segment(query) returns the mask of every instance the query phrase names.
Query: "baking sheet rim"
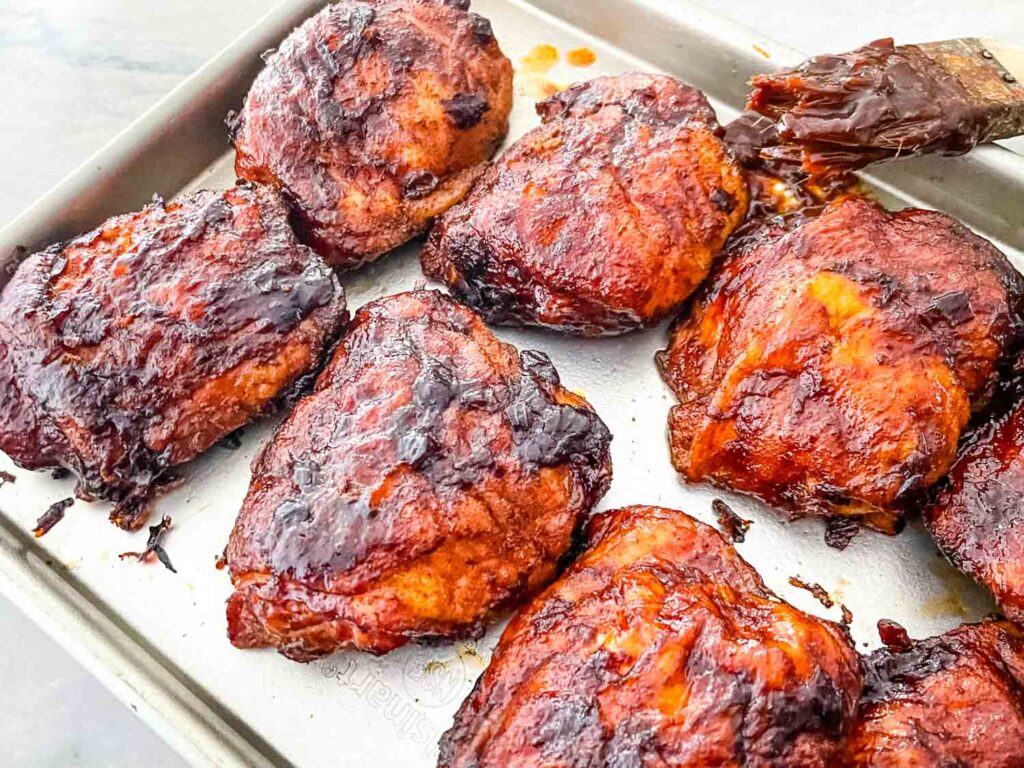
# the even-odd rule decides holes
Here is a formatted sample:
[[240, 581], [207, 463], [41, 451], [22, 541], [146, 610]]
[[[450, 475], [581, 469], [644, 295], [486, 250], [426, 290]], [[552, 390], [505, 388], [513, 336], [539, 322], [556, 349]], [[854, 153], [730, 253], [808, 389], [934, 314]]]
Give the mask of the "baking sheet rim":
[[[287, 764], [278, 754], [232, 715], [205, 698], [173, 664], [161, 662], [144, 640], [107, 613], [100, 600], [93, 601], [68, 572], [49, 564], [45, 552], [33, 545], [32, 537], [0, 513], [0, 591], [157, 732], [190, 764], [245, 768]], [[256, 41], [294, 15], [296, 3], [284, 0], [230, 45], [124, 129], [118, 135], [0, 231], [0, 242], [32, 242], [23, 233], [33, 233], [36, 220], [47, 218], [82, 190], [123, 164], [144, 145], [149, 134], [172, 121], [243, 53], [257, 53], [262, 49]], [[800, 54], [685, 0], [673, 0], [672, 7], [656, 6], [653, 0], [617, 0], [644, 8], [647, 13], [669, 14], [689, 27], [706, 25], [705, 36], [728, 42], [736, 56], [750, 58], [754, 43], [767, 44], [782, 60], [797, 60]], [[1016, 174], [1024, 163], [1002, 147], [985, 147], [971, 158], [981, 173]], [[517, 5], [537, 8], [561, 23], [567, 23], [551, 11], [559, 3], [548, 0], [507, 0]], [[893, 185], [875, 180], [883, 187]]]

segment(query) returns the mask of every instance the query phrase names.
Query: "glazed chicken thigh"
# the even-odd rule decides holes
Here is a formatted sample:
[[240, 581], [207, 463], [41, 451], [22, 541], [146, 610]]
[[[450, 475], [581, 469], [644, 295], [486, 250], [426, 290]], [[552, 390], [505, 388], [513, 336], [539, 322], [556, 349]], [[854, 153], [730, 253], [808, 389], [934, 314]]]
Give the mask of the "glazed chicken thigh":
[[540, 325], [583, 335], [615, 334], [657, 323], [676, 310], [708, 273], [712, 259], [745, 214], [748, 194], [742, 171], [727, 152], [713, 111], [702, 93], [665, 75], [629, 74], [581, 83], [537, 105], [543, 123], [506, 150], [465, 200], [438, 220], [421, 255], [425, 275], [448, 284], [454, 295], [482, 313], [490, 323]]
[[347, 318], [343, 290], [327, 265], [291, 233], [283, 200], [272, 190], [241, 186], [222, 193], [201, 192], [167, 204], [157, 201], [140, 212], [112, 218], [94, 231], [27, 258], [4, 289], [0, 305], [0, 449], [27, 469], [68, 469], [77, 474], [79, 498], [116, 501], [112, 519], [127, 530], [142, 525], [153, 489], [170, 481], [170, 469], [188, 461], [301, 387], [303, 378], [318, 368], [323, 354]]
[[1000, 370], [1019, 345], [1023, 280], [998, 250], [946, 215], [920, 210], [889, 213], [867, 199], [845, 198], [791, 229], [773, 224], [729, 253], [672, 331], [669, 348], [657, 357], [664, 378], [679, 400], [669, 416], [673, 465], [688, 481], [706, 481], [753, 494], [795, 514], [853, 515], [878, 528], [892, 531], [909, 496], [934, 484], [952, 465], [960, 436], [970, 416], [996, 389]]
[[1018, 628], [1005, 621], [963, 625], [941, 636], [910, 642], [904, 647], [878, 649], [864, 660], [865, 684], [856, 722], [839, 765], [843, 768], [1020, 768], [1024, 765], [1024, 636]]
[[328, 6], [297, 29], [268, 58], [232, 128], [237, 151], [236, 168], [239, 177], [280, 187], [294, 204], [294, 221], [300, 236], [336, 268], [350, 269], [393, 249], [428, 228], [430, 221], [466, 194], [507, 132], [512, 90], [512, 64], [503, 56], [487, 20], [466, 10], [470, 3], [441, 0], [345, 0]]
[[678, 511], [647, 507], [632, 507], [597, 515], [589, 523], [588, 548], [553, 586], [515, 616], [500, 640], [490, 665], [440, 741], [440, 768], [563, 768], [629, 766], [688, 768], [829, 766], [850, 726], [861, 684], [857, 655], [841, 627], [801, 612], [774, 596], [718, 532]]
[[520, 352], [496, 339], [477, 316], [441, 293], [421, 291], [388, 297], [362, 307], [311, 396], [301, 401], [254, 463], [252, 483], [228, 545], [227, 558], [236, 590], [228, 605], [229, 635], [237, 647], [274, 646], [291, 659], [307, 661], [345, 647], [383, 653], [412, 640], [473, 635], [496, 612], [532, 596], [556, 575], [582, 521], [610, 483], [609, 432], [587, 403], [560, 386], [557, 373], [542, 352]]
[[1009, 618], [1024, 625], [1024, 405], [1018, 403], [1011, 413], [982, 428], [957, 459], [935, 501], [925, 512], [925, 521], [939, 547], [957, 567], [975, 578], [994, 593], [1002, 609]]

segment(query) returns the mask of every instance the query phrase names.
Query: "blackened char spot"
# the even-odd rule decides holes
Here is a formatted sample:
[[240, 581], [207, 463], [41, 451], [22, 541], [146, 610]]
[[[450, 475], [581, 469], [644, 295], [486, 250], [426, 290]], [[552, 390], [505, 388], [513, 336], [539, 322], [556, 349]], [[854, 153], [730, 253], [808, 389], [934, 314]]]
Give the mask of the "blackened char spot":
[[373, 44], [375, 35], [372, 27], [377, 12], [367, 5], [359, 5], [346, 10], [339, 5], [333, 7], [330, 19], [336, 36], [331, 45], [312, 43], [297, 56], [295, 78], [304, 81], [303, 87], [315, 94], [311, 126], [322, 138], [344, 135], [362, 130], [367, 116], [380, 108], [379, 98], [358, 99], [354, 108], [347, 108], [333, 98], [335, 81], [351, 70]]
[[871, 288], [875, 288], [877, 292], [871, 302], [879, 308], [883, 308], [892, 303], [895, 298], [906, 296], [907, 290], [896, 276], [881, 271], [868, 268], [858, 261], [851, 259], [845, 259], [830, 266], [830, 270], [846, 277], [860, 285]]
[[842, 737], [846, 719], [843, 693], [825, 670], [818, 665], [809, 681], [793, 690], [772, 690], [767, 696], [767, 701], [756, 705], [770, 712], [780, 713], [775, 726], [764, 738], [768, 753], [781, 755], [791, 748], [798, 736], [811, 733], [820, 734], [836, 742]]
[[408, 175], [404, 180], [403, 195], [406, 199], [415, 200], [425, 197], [433, 193], [439, 185], [440, 181], [437, 176], [427, 171], [417, 171]]
[[290, 498], [284, 501], [274, 513], [273, 523], [269, 530], [270, 554], [269, 561], [274, 574], [291, 573], [301, 579], [323, 572], [348, 570], [365, 554], [366, 538], [371, 510], [363, 498], [338, 494], [325, 501], [322, 496], [314, 508], [303, 499]]
[[864, 687], [861, 702], [867, 704], [888, 701], [898, 697], [905, 692], [912, 692], [921, 681], [950, 668], [956, 663], [960, 655], [954, 641], [941, 636], [918, 642], [908, 640], [899, 647], [889, 647], [878, 649], [863, 661]]
[[514, 399], [505, 410], [520, 457], [527, 465], [552, 466], [569, 461], [590, 461], [604, 452], [611, 439], [611, 434], [596, 413], [580, 408], [555, 403], [542, 385], [553, 386], [558, 383], [557, 373], [545, 354], [534, 351], [526, 351], [521, 354], [522, 370]]
[[712, 508], [720, 528], [729, 538], [734, 543], [743, 543], [745, 539], [745, 534], [753, 522], [742, 518], [727, 504], [722, 499], [713, 499]]
[[49, 532], [58, 523], [64, 518], [66, 509], [74, 504], [74, 498], [66, 498], [51, 505], [37, 521], [36, 526], [33, 531], [36, 538], [40, 538]]
[[229, 111], [224, 120], [224, 125], [227, 129], [230, 142], [236, 141], [241, 129], [243, 120], [241, 113], [234, 110]]
[[617, 724], [604, 750], [605, 758], [600, 764], [603, 768], [643, 768], [647, 764], [646, 755], [658, 754], [658, 733], [661, 726], [659, 714], [651, 710], [642, 710], [630, 714]]
[[952, 291], [936, 296], [922, 314], [922, 318], [930, 325], [942, 321], [953, 327], [960, 325], [974, 318], [975, 314], [971, 305], [969, 295], [964, 291]]
[[[397, 440], [397, 458], [418, 470], [427, 470], [444, 457], [443, 443], [444, 413], [457, 395], [460, 385], [453, 370], [438, 359], [427, 357], [420, 360], [420, 370], [412, 386], [412, 399], [409, 405], [395, 412], [391, 431]], [[443, 472], [430, 473], [439, 480], [443, 477]]]
[[146, 547], [142, 552], [126, 552], [119, 555], [120, 559], [134, 559], [139, 562], [148, 562], [154, 554], [157, 559], [165, 568], [173, 573], [177, 572], [162, 544], [164, 538], [172, 526], [172, 518], [165, 515], [159, 523], [149, 528], [149, 534]]
[[541, 724], [533, 736], [532, 745], [539, 748], [546, 761], [574, 768], [585, 768], [591, 764], [591, 756], [599, 751], [602, 734], [599, 714], [595, 702], [588, 697], [568, 695], [554, 697], [545, 703], [545, 710], [539, 720]]
[[[903, 482], [897, 491], [896, 498], [901, 498], [921, 490], [925, 487], [925, 479], [924, 475], [915, 473], [908, 476]], [[908, 465], [912, 465], [910, 461], [916, 457], [912, 455], [907, 460]], [[919, 461], [923, 462], [926, 457], [920, 456]]]
[[809, 592], [824, 608], [832, 608], [835, 603], [829, 594], [820, 584], [812, 582], [808, 583], [797, 577], [789, 577], [788, 581], [792, 586]]
[[159, 472], [159, 460], [153, 457], [145, 457], [146, 451], [140, 451], [140, 457], [133, 460], [133, 465], [136, 469], [136, 478], [141, 480], [146, 477], [146, 481], [121, 496], [110, 514], [110, 521], [123, 530], [132, 531], [137, 530], [143, 523], [148, 515], [153, 495], [159, 483], [170, 483], [174, 479], [163, 472], [161, 477], [154, 476]]
[[413, 403], [418, 410], [426, 410], [432, 412], [441, 412], [450, 404], [456, 393], [457, 387], [455, 374], [450, 368], [433, 360], [426, 360], [422, 365], [421, 370], [413, 385]]
[[236, 451], [240, 449], [242, 445], [242, 435], [244, 434], [244, 430], [240, 429], [225, 436], [221, 440], [216, 443], [216, 447], [230, 451]]
[[841, 551], [846, 549], [860, 531], [860, 523], [851, 516], [838, 516], [829, 518], [826, 522], [825, 541], [828, 546]]
[[270, 261], [246, 277], [223, 282], [204, 292], [208, 302], [210, 319], [216, 318], [229, 328], [238, 328], [254, 322], [260, 328], [272, 328], [276, 331], [288, 331], [295, 327], [313, 311], [330, 303], [338, 290], [337, 279], [325, 263], [309, 262], [300, 274], [296, 274], [293, 265]]
[[763, 148], [777, 144], [778, 139], [774, 124], [770, 119], [753, 112], [745, 112], [732, 122], [725, 126], [723, 139], [732, 152], [735, 158], [747, 168], [760, 168], [764, 164], [760, 153]]
[[520, 354], [520, 358], [523, 368], [543, 382], [552, 386], [559, 386], [560, 380], [557, 371], [546, 354], [536, 350], [525, 350]]
[[476, 94], [462, 93], [444, 101], [443, 106], [446, 113], [458, 129], [465, 130], [478, 125], [489, 108], [487, 100]]
[[491, 22], [486, 18], [475, 13], [470, 13], [470, 21], [474, 36], [478, 43], [482, 45], [488, 44], [495, 39]]
[[710, 196], [710, 200], [715, 207], [727, 214], [732, 213], [735, 209], [738, 203], [737, 198], [723, 188], [715, 187]]
[[165, 568], [173, 573], [177, 573], [176, 569], [173, 565], [168, 554], [163, 546], [158, 544], [154, 546], [153, 551], [159, 561]]
[[489, 267], [494, 262], [496, 255], [489, 240], [474, 232], [467, 232], [464, 236], [454, 237], [447, 242], [450, 252], [451, 263], [456, 266], [461, 277], [452, 288], [458, 298], [473, 307], [492, 323], [500, 323], [515, 319], [518, 315], [520, 303], [517, 293], [501, 281], [493, 281]]
[[[402, 354], [413, 354], [418, 358], [419, 370], [412, 384], [410, 403], [390, 413], [384, 430], [394, 442], [396, 458], [427, 478], [436, 489], [474, 484], [496, 463], [489, 447], [489, 435], [471, 433], [469, 450], [463, 454], [445, 443], [445, 414], [450, 407], [497, 409], [504, 403], [487, 383], [479, 380], [460, 381], [455, 372], [446, 362], [402, 347]], [[286, 500], [277, 508], [268, 538], [271, 564], [276, 573], [293, 572], [300, 578], [324, 571], [343, 571], [352, 567], [365, 553], [371, 522], [377, 514], [365, 489], [343, 493], [325, 492], [322, 467], [314, 459], [304, 458], [291, 465], [291, 478], [302, 494]], [[400, 347], [403, 341], [396, 339], [392, 342]]]

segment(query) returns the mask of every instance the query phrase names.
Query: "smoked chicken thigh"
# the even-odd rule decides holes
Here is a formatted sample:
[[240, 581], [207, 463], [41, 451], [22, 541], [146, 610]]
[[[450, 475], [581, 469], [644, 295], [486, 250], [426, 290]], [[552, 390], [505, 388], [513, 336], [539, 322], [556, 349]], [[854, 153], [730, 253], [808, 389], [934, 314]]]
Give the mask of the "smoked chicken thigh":
[[1024, 625], [1024, 405], [1018, 403], [1011, 413], [982, 428], [957, 459], [935, 501], [925, 512], [925, 521], [939, 547], [957, 567], [973, 577], [992, 591], [1006, 616]]
[[743, 174], [726, 149], [713, 111], [701, 92], [667, 76], [630, 74], [581, 83], [536, 105], [543, 122], [503, 153], [465, 200], [438, 220], [421, 255], [425, 275], [448, 284], [455, 296], [481, 312], [490, 323], [540, 325], [582, 335], [616, 334], [656, 323], [676, 310], [708, 273], [712, 259], [747, 211], [747, 189]]
[[502, 53], [486, 19], [468, 11], [468, 1], [422, 0], [344, 0], [328, 6], [293, 32], [267, 60], [267, 66], [254, 82], [240, 115], [230, 120], [237, 152], [236, 171], [240, 177], [281, 187], [293, 203], [298, 234], [334, 266], [345, 270], [376, 258], [425, 230], [433, 218], [464, 197], [507, 132], [512, 93], [512, 65]]
[[473, 312], [438, 292], [420, 291], [383, 298], [360, 309], [312, 395], [301, 401], [253, 466], [253, 481], [228, 546], [227, 557], [236, 591], [228, 603], [229, 637], [237, 647], [274, 646], [291, 659], [307, 661], [345, 647], [383, 653], [414, 639], [475, 635], [494, 613], [530, 597], [555, 577], [583, 519], [610, 484], [609, 432], [585, 400], [560, 386], [557, 373], [543, 353], [517, 350], [497, 340]]
[[662, 375], [679, 400], [670, 415], [670, 439], [674, 466], [688, 481], [706, 481], [753, 494], [795, 514], [853, 515], [883, 530], [893, 530], [909, 496], [935, 483], [950, 468], [967, 418], [996, 390], [1000, 369], [1019, 345], [1023, 280], [996, 248], [944, 214], [920, 210], [889, 213], [870, 201], [852, 197], [830, 204], [822, 213], [791, 228], [769, 224], [728, 254], [672, 330], [669, 348], [657, 356]]
[[878, 649], [864, 660], [865, 686], [854, 728], [838, 766], [848, 768], [1024, 768], [1024, 636], [1014, 625], [1002, 621], [963, 625], [940, 636], [909, 643], [906, 647]]
[[130, 530], [142, 525], [153, 489], [170, 481], [169, 469], [188, 461], [294, 392], [312, 371], [347, 318], [343, 292], [331, 269], [312, 251], [298, 242], [289, 226], [285, 204], [273, 190], [241, 186], [222, 193], [204, 191], [167, 204], [157, 201], [137, 213], [114, 217], [94, 231], [30, 257], [19, 268], [0, 298], [0, 449], [27, 469], [69, 469], [77, 475], [79, 498], [117, 501], [111, 520]]
[[588, 548], [557, 582], [515, 616], [500, 640], [490, 664], [440, 742], [440, 768], [565, 768], [627, 766], [694, 768], [743, 765], [747, 768], [829, 766], [852, 721], [861, 684], [857, 655], [841, 627], [801, 612], [777, 598], [718, 532], [678, 511], [648, 507], [632, 507], [596, 515], [589, 523]]

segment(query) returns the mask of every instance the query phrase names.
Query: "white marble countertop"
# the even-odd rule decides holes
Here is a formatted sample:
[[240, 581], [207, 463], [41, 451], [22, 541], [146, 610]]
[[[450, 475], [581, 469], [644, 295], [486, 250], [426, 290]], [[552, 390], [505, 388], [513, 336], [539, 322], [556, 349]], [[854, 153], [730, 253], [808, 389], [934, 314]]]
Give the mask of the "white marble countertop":
[[[173, 4], [119, 0], [0, 0], [0, 90], [5, 96], [0, 116], [0, 145], [6, 147], [0, 191], [0, 227], [8, 221], [274, 5], [278, 0], [177, 0]], [[152, 768], [183, 766], [178, 757], [6, 600], [0, 597], [0, 687], [5, 705], [0, 731], [4, 766], [117, 768], [144, 764]], [[807, 51], [846, 50], [885, 34], [907, 42], [966, 36], [993, 36], [1024, 45], [1024, 4], [1017, 0], [862, 0], [854, 5], [850, 0], [776, 0], [769, 5], [757, 0], [702, 0], [703, 4], [788, 45]]]

